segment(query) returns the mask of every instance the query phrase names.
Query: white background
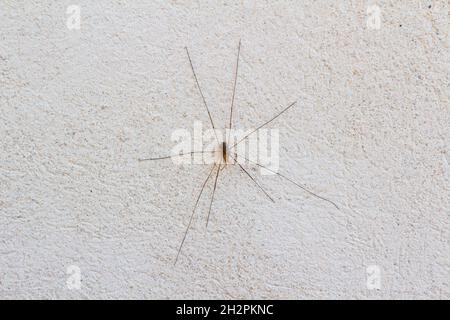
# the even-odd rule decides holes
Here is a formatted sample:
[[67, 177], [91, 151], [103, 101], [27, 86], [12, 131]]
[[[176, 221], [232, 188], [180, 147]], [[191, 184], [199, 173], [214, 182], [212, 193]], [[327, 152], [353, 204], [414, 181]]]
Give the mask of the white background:
[[[448, 143], [449, 139], [447, 1], [376, 1], [382, 12], [380, 29], [367, 28], [367, 1], [225, 1], [29, 1], [0, 0], [0, 298], [445, 298], [449, 299], [449, 194]], [[170, 161], [138, 163], [137, 158], [166, 155], [174, 145], [170, 137], [175, 128], [192, 130], [194, 121], [202, 121], [205, 128], [209, 123], [183, 48], [188, 46], [215, 121], [223, 128], [228, 118], [238, 40], [243, 40], [236, 96], [235, 127], [250, 128], [262, 123], [295, 99], [298, 105], [269, 126], [280, 130], [280, 171], [341, 205], [340, 211], [275, 176], [260, 177], [258, 170], [251, 170], [275, 198], [274, 205], [235, 167], [227, 168], [220, 177], [209, 227], [204, 226], [212, 183], [208, 186], [177, 266], [172, 265], [198, 191], [210, 168], [203, 165], [176, 167]], [[81, 6], [81, 30], [68, 30], [66, 8], [73, 4]], [[68, 266], [80, 267], [82, 284], [79, 290], [66, 286]], [[380, 267], [380, 290], [367, 289], [368, 266]]]

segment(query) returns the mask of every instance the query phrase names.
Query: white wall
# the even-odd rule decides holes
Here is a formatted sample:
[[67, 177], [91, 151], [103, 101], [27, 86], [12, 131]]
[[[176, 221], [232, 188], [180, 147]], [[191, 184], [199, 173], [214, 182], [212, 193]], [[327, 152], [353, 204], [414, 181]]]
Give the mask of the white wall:
[[[0, 298], [450, 298], [449, 281], [448, 73], [447, 12], [446, 1], [376, 1], [382, 13], [380, 29], [368, 29], [366, 11], [371, 2], [361, 1], [268, 2], [240, 1], [227, 5], [212, 1], [0, 1]], [[237, 167], [227, 168], [221, 175], [208, 231], [204, 225], [208, 204], [205, 196], [176, 267], [173, 262], [199, 188], [209, 169], [205, 166], [175, 167], [170, 161], [138, 163], [137, 158], [168, 153], [174, 145], [170, 136], [176, 127], [191, 130], [196, 119], [208, 127], [208, 118], [195, 85], [183, 47], [188, 45], [214, 119], [222, 128], [227, 120], [238, 40], [243, 39], [236, 97], [235, 127], [246, 128], [259, 125], [290, 102], [298, 99], [298, 105], [270, 126], [280, 129], [280, 171], [341, 205], [340, 211], [272, 175], [257, 178], [276, 199], [273, 205]], [[69, 30], [66, 25], [68, 5], [81, 6], [81, 30]], [[366, 283], [371, 264], [380, 267], [380, 290], [369, 290]], [[81, 288], [73, 289], [73, 276], [68, 280], [67, 268], [73, 265], [81, 271]]]

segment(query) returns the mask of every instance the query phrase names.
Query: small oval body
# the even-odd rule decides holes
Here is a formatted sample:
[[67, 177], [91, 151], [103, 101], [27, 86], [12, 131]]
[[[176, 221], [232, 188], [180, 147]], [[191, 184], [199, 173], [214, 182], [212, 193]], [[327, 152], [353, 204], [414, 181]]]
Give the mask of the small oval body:
[[227, 164], [229, 159], [227, 146], [226, 142], [223, 142], [217, 146], [216, 160], [216, 164]]

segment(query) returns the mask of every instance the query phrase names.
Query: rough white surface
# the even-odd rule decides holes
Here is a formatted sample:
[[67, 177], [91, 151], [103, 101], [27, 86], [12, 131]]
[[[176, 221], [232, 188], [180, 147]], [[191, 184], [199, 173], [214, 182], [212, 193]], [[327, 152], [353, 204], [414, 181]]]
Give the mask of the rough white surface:
[[[368, 1], [225, 1], [77, 1], [16, 1], [0, 0], [0, 298], [445, 298], [449, 299], [449, 192], [448, 145], [449, 137], [447, 1], [376, 1], [381, 10], [381, 29], [369, 30], [366, 25]], [[247, 128], [262, 123], [294, 99], [299, 105], [271, 126], [281, 130], [280, 170], [340, 204], [340, 211], [272, 175], [258, 178], [277, 201], [272, 205], [237, 168], [226, 169], [220, 179], [210, 225], [205, 231], [206, 198], [200, 202], [199, 212], [176, 267], [172, 264], [199, 188], [209, 169], [201, 166], [175, 167], [171, 162], [137, 163], [139, 157], [165, 154], [174, 146], [170, 138], [175, 127], [192, 130], [195, 119], [209, 123], [189, 68], [183, 46], [189, 46], [205, 94], [217, 123], [226, 122], [231, 95], [234, 64], [238, 39], [242, 39], [241, 62], [236, 99], [236, 127]], [[66, 8], [73, 3], [81, 6], [81, 30], [68, 30]], [[368, 291], [366, 268], [372, 264], [381, 267], [381, 289]], [[81, 269], [81, 290], [69, 290], [67, 268], [73, 264]]]

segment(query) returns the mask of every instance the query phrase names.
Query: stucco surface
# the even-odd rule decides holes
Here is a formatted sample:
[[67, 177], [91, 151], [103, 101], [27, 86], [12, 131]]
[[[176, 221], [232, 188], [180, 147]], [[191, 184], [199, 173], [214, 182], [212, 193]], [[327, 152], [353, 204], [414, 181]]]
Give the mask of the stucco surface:
[[[449, 298], [449, 102], [448, 17], [446, 1], [225, 1], [0, 1], [0, 298], [388, 298]], [[273, 204], [235, 167], [227, 168], [220, 177], [210, 223], [206, 231], [207, 196], [202, 201], [177, 266], [172, 265], [198, 191], [209, 170], [205, 165], [175, 166], [170, 161], [138, 163], [140, 157], [164, 155], [172, 149], [171, 133], [178, 128], [192, 130], [194, 121], [202, 121], [205, 128], [209, 121], [192, 77], [184, 47], [189, 48], [214, 119], [223, 128], [228, 117], [238, 39], [242, 42], [236, 101], [235, 125], [239, 128], [255, 127], [296, 99], [299, 104], [270, 126], [280, 130], [280, 171], [339, 204], [340, 211], [275, 176], [260, 177], [257, 169], [250, 170], [275, 198]], [[68, 5], [81, 6], [81, 29], [71, 31], [66, 25]], [[381, 28], [372, 30], [366, 25], [368, 5], [376, 3], [381, 10]], [[367, 289], [368, 266], [380, 267], [380, 289]], [[68, 288], [68, 266], [80, 267], [81, 289]], [[213, 186], [206, 187], [208, 198]]]

